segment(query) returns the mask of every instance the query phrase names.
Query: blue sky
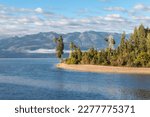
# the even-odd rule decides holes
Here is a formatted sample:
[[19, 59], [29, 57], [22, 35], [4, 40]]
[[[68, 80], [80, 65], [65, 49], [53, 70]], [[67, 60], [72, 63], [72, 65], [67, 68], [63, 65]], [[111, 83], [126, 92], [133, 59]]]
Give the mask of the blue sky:
[[134, 27], [142, 23], [146, 26], [150, 26], [150, 4], [149, 0], [92, 0], [37, 0], [0, 0], [0, 25], [1, 23], [0, 35], [21, 35], [41, 32], [45, 32], [54, 31], [60, 33], [76, 32], [81, 32], [91, 30], [107, 32], [121, 32], [125, 31], [130, 34]]

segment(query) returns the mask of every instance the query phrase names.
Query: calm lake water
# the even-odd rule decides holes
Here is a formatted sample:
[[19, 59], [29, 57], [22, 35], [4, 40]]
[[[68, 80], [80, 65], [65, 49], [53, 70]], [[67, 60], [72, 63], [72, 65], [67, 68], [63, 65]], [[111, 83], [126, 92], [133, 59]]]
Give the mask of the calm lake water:
[[54, 58], [33, 58], [29, 59], [25, 58], [19, 59], [0, 59], [0, 99], [14, 99], [32, 99], [42, 99], [47, 100], [72, 99], [84, 100], [88, 99], [92, 100], [96, 99], [100, 100], [111, 99], [150, 99], [150, 75], [123, 74], [95, 73], [78, 72], [65, 70], [61, 69], [57, 69], [55, 66], [58, 62], [58, 60]]

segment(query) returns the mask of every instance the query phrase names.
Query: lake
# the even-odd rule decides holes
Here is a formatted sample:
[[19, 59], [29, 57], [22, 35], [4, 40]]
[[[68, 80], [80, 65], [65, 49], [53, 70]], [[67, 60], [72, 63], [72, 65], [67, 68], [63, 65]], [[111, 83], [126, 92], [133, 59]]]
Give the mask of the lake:
[[98, 73], [79, 72], [59, 69], [54, 66], [59, 62], [56, 58], [5, 58], [0, 60], [0, 99], [3, 100], [112, 100], [123, 99], [127, 100], [132, 99], [150, 99], [150, 75], [123, 74]]

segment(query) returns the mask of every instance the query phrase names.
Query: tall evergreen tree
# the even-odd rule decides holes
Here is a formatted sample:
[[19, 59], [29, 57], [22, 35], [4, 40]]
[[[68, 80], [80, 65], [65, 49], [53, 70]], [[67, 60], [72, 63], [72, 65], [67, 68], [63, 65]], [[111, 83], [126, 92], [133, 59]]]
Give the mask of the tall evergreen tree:
[[139, 27], [138, 31], [139, 43], [139, 49], [142, 51], [140, 52], [145, 51], [146, 51], [146, 34], [144, 26], [141, 24]]
[[135, 27], [133, 35], [133, 40], [132, 41], [134, 45], [135, 49], [138, 49], [139, 43], [138, 31], [136, 27]]
[[122, 53], [123, 55], [123, 51], [124, 51], [126, 47], [125, 41], [125, 37], [126, 35], [124, 31], [121, 37], [120, 48], [121, 55]]
[[148, 33], [147, 38], [146, 45], [147, 43], [147, 50], [149, 57], [150, 55], [150, 33]]
[[54, 42], [57, 44], [56, 49], [56, 55], [62, 62], [63, 58], [63, 55], [64, 51], [63, 53], [64, 48], [64, 44], [62, 36], [58, 37], [60, 38], [54, 38]]

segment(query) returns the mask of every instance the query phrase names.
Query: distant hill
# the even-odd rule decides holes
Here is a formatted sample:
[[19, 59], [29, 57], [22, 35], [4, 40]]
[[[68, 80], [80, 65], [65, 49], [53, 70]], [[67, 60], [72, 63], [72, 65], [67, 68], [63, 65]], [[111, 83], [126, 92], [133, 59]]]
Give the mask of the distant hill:
[[[116, 46], [119, 44], [120, 40], [121, 34], [117, 33], [97, 32], [93, 31], [89, 31], [85, 32], [77, 32], [65, 34], [60, 34], [53, 32], [42, 32], [37, 34], [27, 35], [20, 37], [17, 36], [13, 37], [5, 38], [0, 40], [0, 56], [1, 58], [8, 57], [14, 57], [12, 58], [19, 57], [49, 57], [54, 54], [55, 43], [53, 43], [53, 38], [57, 37], [60, 35], [62, 35], [64, 39], [65, 46], [65, 50], [70, 50], [69, 49], [69, 43], [72, 41], [76, 44], [80, 46], [81, 49], [85, 50], [91, 47], [97, 48], [98, 49], [105, 48], [107, 45], [104, 39], [109, 35], [113, 35], [116, 42]], [[126, 36], [129, 37], [129, 35]], [[68, 51], [64, 51], [66, 52]]]

